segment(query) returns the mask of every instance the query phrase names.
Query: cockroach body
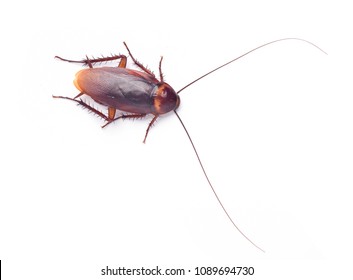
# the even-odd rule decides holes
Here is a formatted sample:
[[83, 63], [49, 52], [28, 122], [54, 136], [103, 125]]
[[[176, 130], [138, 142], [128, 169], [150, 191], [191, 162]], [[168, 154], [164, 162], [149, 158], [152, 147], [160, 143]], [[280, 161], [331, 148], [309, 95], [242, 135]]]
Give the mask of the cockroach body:
[[[100, 68], [92, 68], [81, 70], [76, 74], [76, 78], [74, 82], [77, 88], [83, 93], [87, 94], [98, 103], [107, 106], [111, 110], [115, 109], [131, 113], [144, 115], [149, 114], [160, 115], [171, 111], [177, 108], [180, 103], [180, 98], [172, 88], [168, 84], [158, 81], [154, 76], [137, 71], [124, 68], [102, 67]], [[108, 116], [112, 119], [114, 117]]]
[[[125, 55], [117, 55], [106, 57], [80, 60], [80, 61], [69, 60], [56, 56], [58, 59], [69, 62], [82, 63], [90, 68], [79, 71], [76, 75], [74, 82], [75, 86], [81, 92], [74, 98], [59, 96], [52, 96], [55, 98], [59, 98], [71, 100], [75, 102], [106, 120], [106, 122], [103, 127], [119, 119], [133, 118], [142, 118], [150, 114], [154, 115], [147, 128], [143, 142], [145, 143], [149, 130], [160, 115], [173, 111], [176, 115], [181, 123], [190, 141], [206, 179], [220, 205], [232, 224], [239, 232], [244, 237], [258, 249], [265, 252], [246, 236], [235, 223], [230, 216], [222, 203], [208, 177], [197, 151], [187, 130], [176, 110], [180, 104], [180, 100], [179, 93], [191, 85], [218, 70], [258, 49], [277, 42], [287, 40], [296, 40], [303, 41], [312, 45], [324, 53], [322, 49], [310, 42], [299, 38], [284, 38], [278, 40], [272, 41], [257, 47], [237, 57], [197, 78], [176, 92], [170, 85], [164, 82], [163, 75], [161, 69], [162, 58], [160, 59], [159, 68], [159, 73], [160, 79], [158, 80], [153, 73], [134, 58], [131, 53], [125, 42], [123, 42], [131, 58], [136, 66], [143, 71], [139, 71], [126, 68], [127, 58]], [[96, 102], [108, 108], [108, 114], [106, 115], [78, 98], [84, 94], [88, 95]], [[118, 67], [107, 67], [93, 68], [93, 64], [115, 60], [120, 59]], [[116, 117], [116, 110], [128, 113]]]
[[[75, 77], [74, 84], [80, 92], [76, 97], [72, 99], [68, 97], [54, 96], [56, 98], [61, 98], [73, 100], [93, 112], [100, 116], [107, 121], [103, 127], [116, 120], [122, 118], [142, 118], [149, 114], [155, 115], [147, 128], [145, 137], [143, 142], [145, 143], [149, 130], [159, 115], [164, 114], [177, 109], [180, 103], [180, 97], [169, 84], [164, 82], [161, 70], [162, 57], [160, 61], [160, 80], [158, 80], [152, 72], [137, 61], [131, 54], [126, 44], [124, 43], [133, 61], [143, 72], [126, 68], [127, 61], [127, 57], [123, 55], [114, 56], [95, 59], [88, 59], [80, 61], [74, 61], [55, 57], [68, 62], [79, 62], [88, 65], [89, 69], [84, 69], [78, 72]], [[108, 107], [108, 116], [81, 100], [76, 99], [84, 94], [90, 96], [95, 102]], [[106, 67], [94, 68], [91, 64], [120, 59], [118, 67]], [[122, 111], [128, 113], [115, 118], [116, 110]]]

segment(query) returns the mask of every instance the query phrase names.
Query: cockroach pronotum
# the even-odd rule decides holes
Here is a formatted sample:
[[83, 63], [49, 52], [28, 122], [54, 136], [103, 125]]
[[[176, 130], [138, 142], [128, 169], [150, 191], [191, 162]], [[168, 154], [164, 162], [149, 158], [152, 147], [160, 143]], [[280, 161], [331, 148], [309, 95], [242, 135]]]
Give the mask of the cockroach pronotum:
[[[123, 55], [112, 55], [107, 57], [95, 58], [87, 58], [79, 61], [64, 59], [58, 56], [54, 57], [63, 61], [83, 64], [90, 68], [81, 70], [76, 75], [74, 84], [80, 92], [77, 96], [73, 98], [61, 96], [52, 96], [55, 98], [67, 99], [75, 102], [102, 118], [106, 121], [102, 128], [119, 119], [131, 119], [144, 118], [149, 114], [154, 115], [148, 126], [144, 138], [143, 143], [145, 143], [151, 127], [159, 116], [173, 111], [176, 115], [184, 129], [189, 139], [205, 177], [217, 200], [230, 221], [240, 234], [259, 250], [264, 251], [243, 233], [230, 216], [218, 196], [208, 176], [197, 151], [189, 134], [185, 126], [177, 112], [180, 102], [179, 94], [188, 87], [212, 73], [259, 49], [271, 44], [281, 41], [288, 40], [298, 40], [310, 44], [326, 54], [324, 51], [314, 44], [306, 40], [298, 38], [284, 38], [272, 41], [257, 47], [233, 59], [210, 71], [189, 83], [176, 92], [169, 84], [167, 84], [164, 80], [161, 68], [163, 57], [161, 57], [159, 64], [159, 81], [152, 72], [135, 59], [125, 42], [124, 43], [128, 53], [133, 62], [141, 71], [126, 68], [127, 62], [127, 56]], [[96, 102], [107, 107], [108, 111], [107, 115], [78, 98], [85, 94], [89, 96]], [[121, 59], [117, 67], [103, 67], [93, 68], [94, 64], [116, 60]], [[117, 110], [123, 113], [116, 117]]]

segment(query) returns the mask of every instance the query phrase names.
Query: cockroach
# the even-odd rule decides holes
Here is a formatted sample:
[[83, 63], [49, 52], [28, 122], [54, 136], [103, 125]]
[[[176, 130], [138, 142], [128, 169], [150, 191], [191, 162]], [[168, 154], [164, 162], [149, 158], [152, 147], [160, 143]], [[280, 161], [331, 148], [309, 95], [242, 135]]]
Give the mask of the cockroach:
[[[127, 56], [123, 55], [114, 55], [98, 58], [88, 58], [78, 61], [65, 59], [55, 55], [55, 58], [68, 62], [75, 63], [80, 63], [90, 68], [81, 70], [77, 73], [74, 80], [74, 84], [79, 91], [79, 94], [73, 98], [61, 96], [54, 96], [52, 97], [70, 100], [87, 109], [107, 121], [102, 128], [119, 119], [132, 119], [143, 118], [150, 114], [153, 117], [147, 128], [143, 141], [145, 144], [149, 131], [159, 116], [173, 111], [176, 115], [184, 129], [191, 144], [204, 175], [211, 189], [224, 212], [237, 231], [255, 247], [264, 252], [264, 250], [257, 245], [245, 235], [235, 223], [220, 200], [208, 176], [198, 153], [189, 133], [177, 112], [180, 102], [179, 94], [193, 84], [214, 72], [261, 48], [281, 41], [290, 40], [298, 40], [309, 44], [326, 54], [323, 50], [314, 44], [306, 40], [298, 38], [282, 38], [261, 45], [225, 63], [201, 76], [184, 86], [180, 90], [176, 91], [168, 84], [164, 80], [162, 72], [162, 56], [159, 62], [159, 79], [146, 67], [136, 60], [125, 42], [123, 43], [129, 55], [133, 62], [140, 70], [135, 70], [126, 68], [127, 62]], [[107, 107], [107, 115], [85, 102], [80, 97], [83, 95], [88, 95], [96, 102]], [[102, 63], [120, 59], [119, 63], [117, 67], [103, 67], [93, 68], [93, 64]], [[123, 113], [116, 117], [117, 110]]]

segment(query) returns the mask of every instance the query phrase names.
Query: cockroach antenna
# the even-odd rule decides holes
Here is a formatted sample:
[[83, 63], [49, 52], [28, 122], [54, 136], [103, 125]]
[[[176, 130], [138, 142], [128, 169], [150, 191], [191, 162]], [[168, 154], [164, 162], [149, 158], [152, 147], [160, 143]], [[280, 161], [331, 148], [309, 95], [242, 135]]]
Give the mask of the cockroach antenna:
[[[179, 115], [175, 109], [174, 112], [179, 120], [187, 135], [194, 151], [203, 173], [210, 187], [221, 207], [228, 218], [233, 225], [242, 236], [246, 239], [254, 246], [263, 252], [266, 252], [257, 245], [249, 238], [245, 235], [235, 223], [227, 211], [217, 194], [211, 182], [203, 165], [199, 155], [189, 133]], [[300, 38], [283, 38], [276, 40], [272, 41], [259, 46], [233, 59], [210, 71], [189, 83], [178, 91], [177, 90], [177, 94], [178, 94], [193, 84], [209, 75], [214, 72], [234, 62], [255, 51], [264, 47], [281, 41], [290, 40], [297, 40], [302, 41], [311, 45], [318, 49], [325, 54], [328, 54], [319, 47], [311, 42]]]

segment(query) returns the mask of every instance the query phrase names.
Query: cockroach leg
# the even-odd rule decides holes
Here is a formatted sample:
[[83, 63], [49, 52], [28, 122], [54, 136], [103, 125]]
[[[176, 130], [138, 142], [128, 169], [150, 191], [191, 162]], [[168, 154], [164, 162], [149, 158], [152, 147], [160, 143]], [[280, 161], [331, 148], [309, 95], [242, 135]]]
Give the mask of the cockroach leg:
[[[107, 119], [107, 123], [102, 126], [102, 128], [104, 128], [108, 125], [114, 122], [119, 119], [129, 119], [127, 118], [133, 119], [142, 118], [146, 116], [146, 114], [129, 114], [127, 115], [122, 115], [118, 117], [114, 118], [109, 118]], [[109, 110], [111, 108], [108, 108], [108, 114], [110, 113]], [[115, 111], [114, 114], [115, 116]]]
[[146, 139], [147, 137], [150, 129], [153, 125], [156, 120], [159, 116], [160, 115], [155, 115], [154, 117], [149, 124], [147, 129], [146, 132], [143, 142], [145, 145]]
[[145, 72], [150, 75], [154, 77], [155, 77], [154, 73], [150, 70], [148, 69], [144, 66], [138, 61], [137, 61], [131, 53], [126, 43], [124, 42], [123, 42], [131, 58], [135, 64]]
[[55, 58], [60, 59], [60, 60], [72, 63], [81, 63], [90, 67], [91, 69], [93, 64], [98, 63], [111, 61], [121, 59], [121, 60], [119, 63], [118, 67], [124, 68], [126, 67], [127, 57], [124, 55], [114, 55], [107, 57], [95, 58], [89, 59], [86, 55], [86, 59], [77, 61], [78, 60], [70, 60], [62, 58], [58, 56], [55, 56]]
[[[108, 116], [107, 116], [98, 110], [84, 102], [84, 101], [80, 99], [76, 99], [68, 97], [60, 96], [54, 96], [53, 94], [53, 98], [58, 98], [70, 100], [75, 102], [87, 109], [93, 113], [99, 116], [108, 122], [110, 122], [111, 121]], [[78, 95], [79, 96], [83, 94]]]
[[86, 64], [90, 67], [88, 68], [93, 68], [92, 64], [87, 55], [86, 56]]
[[76, 99], [84, 94], [85, 93], [81, 92], [72, 99]]
[[126, 56], [122, 56], [118, 66], [118, 68], [126, 68], [127, 62], [127, 57]]
[[116, 109], [112, 107], [108, 107], [108, 117], [110, 120], [114, 120], [116, 112]]

